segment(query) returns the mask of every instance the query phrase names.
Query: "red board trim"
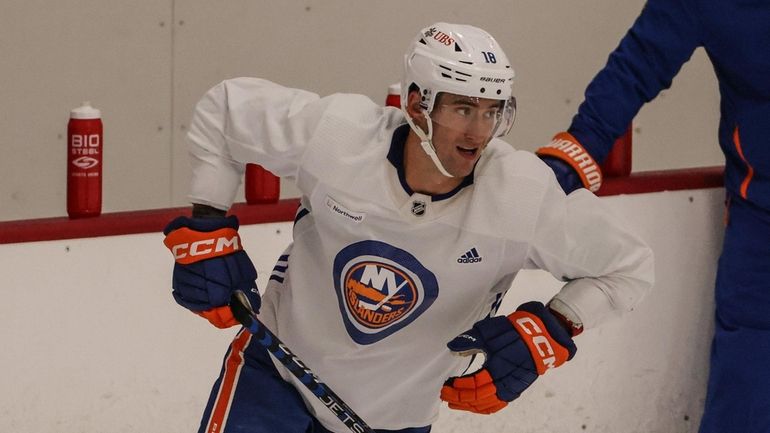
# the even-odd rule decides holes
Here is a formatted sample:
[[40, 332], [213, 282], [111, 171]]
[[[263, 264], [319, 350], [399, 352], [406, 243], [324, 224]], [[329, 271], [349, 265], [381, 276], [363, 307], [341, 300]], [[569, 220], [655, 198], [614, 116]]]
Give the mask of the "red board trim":
[[[157, 232], [161, 232], [168, 222], [179, 215], [190, 215], [190, 207], [108, 213], [97, 217], [80, 219], [70, 219], [66, 217], [0, 222], [0, 244], [97, 237]], [[722, 187], [724, 168], [720, 166], [688, 169], [656, 171], [633, 173], [627, 177], [605, 178], [602, 188], [598, 191], [597, 195], [604, 196], [647, 193], [671, 190], [701, 189]], [[235, 204], [230, 212], [239, 217], [242, 225], [278, 222], [293, 221], [300, 199], [286, 199], [275, 204], [257, 205]]]
[[[156, 232], [160, 233], [173, 218], [182, 215], [190, 216], [191, 207], [108, 213], [94, 218], [70, 219], [66, 217], [0, 222], [0, 244], [108, 236]], [[300, 199], [286, 199], [275, 204], [257, 205], [235, 204], [230, 212], [237, 215], [242, 225], [289, 221], [293, 220]]]

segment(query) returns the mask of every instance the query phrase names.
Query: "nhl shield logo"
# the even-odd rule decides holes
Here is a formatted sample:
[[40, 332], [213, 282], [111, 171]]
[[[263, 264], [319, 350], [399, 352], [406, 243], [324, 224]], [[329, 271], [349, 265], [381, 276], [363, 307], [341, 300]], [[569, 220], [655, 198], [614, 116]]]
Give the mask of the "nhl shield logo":
[[372, 344], [403, 328], [413, 321], [431, 305], [438, 295], [438, 286], [434, 275], [420, 264], [415, 258], [405, 251], [379, 241], [363, 241], [351, 245], [343, 249], [337, 256], [334, 263], [334, 283], [344, 323], [349, 334], [358, 344]]
[[412, 202], [411, 212], [416, 216], [422, 216], [425, 214], [426, 208], [426, 203], [420, 200], [416, 200]]

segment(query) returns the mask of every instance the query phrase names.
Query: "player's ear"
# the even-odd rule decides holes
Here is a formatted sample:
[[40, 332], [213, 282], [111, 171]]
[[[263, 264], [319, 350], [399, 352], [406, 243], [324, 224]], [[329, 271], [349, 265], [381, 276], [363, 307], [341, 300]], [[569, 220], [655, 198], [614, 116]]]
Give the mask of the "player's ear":
[[419, 90], [411, 90], [408, 94], [407, 102], [405, 107], [408, 115], [415, 121], [424, 121], [425, 117], [424, 116], [423, 111], [420, 106], [421, 99], [421, 95]]
[[421, 99], [421, 95], [418, 89], [409, 92], [407, 100], [406, 109], [407, 115], [411, 118], [415, 125], [425, 132], [427, 133], [427, 121], [425, 117], [423, 109], [420, 107]]

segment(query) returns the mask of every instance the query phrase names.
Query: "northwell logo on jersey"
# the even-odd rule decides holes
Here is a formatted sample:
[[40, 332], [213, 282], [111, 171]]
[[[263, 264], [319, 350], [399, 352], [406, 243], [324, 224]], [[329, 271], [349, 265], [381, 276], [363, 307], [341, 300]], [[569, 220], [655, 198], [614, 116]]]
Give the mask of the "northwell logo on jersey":
[[327, 195], [325, 203], [328, 208], [335, 214], [343, 217], [355, 223], [361, 223], [367, 215], [361, 212], [356, 212], [346, 208], [337, 202], [333, 199]]
[[419, 316], [431, 305], [438, 295], [438, 286], [434, 275], [423, 266], [410, 253], [379, 241], [363, 241], [347, 246], [336, 256], [334, 264], [334, 283], [344, 323], [351, 338], [359, 344], [372, 344], [405, 327]]
[[457, 259], [457, 263], [477, 263], [482, 261], [483, 259], [479, 254], [476, 248], [474, 247], [465, 253]]

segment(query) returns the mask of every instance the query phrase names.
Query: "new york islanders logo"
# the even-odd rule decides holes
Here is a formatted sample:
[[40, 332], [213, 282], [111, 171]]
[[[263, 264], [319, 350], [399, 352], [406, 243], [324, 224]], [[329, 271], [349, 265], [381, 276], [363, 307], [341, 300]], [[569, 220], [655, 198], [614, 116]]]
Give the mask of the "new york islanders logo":
[[363, 241], [348, 246], [339, 252], [334, 261], [334, 283], [344, 323], [349, 334], [358, 344], [371, 344], [380, 340], [410, 324], [431, 305], [438, 295], [438, 286], [434, 275], [429, 271], [414, 257], [405, 251], [379, 241]]

